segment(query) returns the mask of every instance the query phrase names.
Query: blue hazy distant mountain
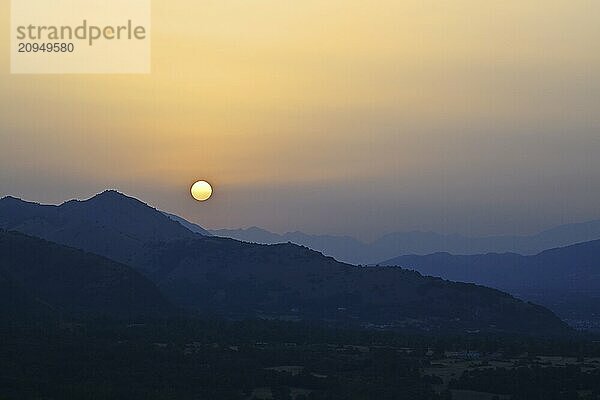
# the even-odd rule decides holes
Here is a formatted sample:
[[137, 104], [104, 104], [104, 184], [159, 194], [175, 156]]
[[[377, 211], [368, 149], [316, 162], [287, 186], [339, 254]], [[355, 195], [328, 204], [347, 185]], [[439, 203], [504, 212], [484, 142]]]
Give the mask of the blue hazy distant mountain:
[[424, 255], [439, 252], [446, 252], [454, 254], [479, 254], [493, 252], [501, 253], [510, 252], [526, 255], [533, 255], [547, 249], [600, 239], [600, 220], [563, 225], [529, 236], [501, 236], [471, 237], [455, 234], [448, 235], [432, 232], [424, 232], [418, 231], [393, 233], [385, 235], [371, 243], [365, 243], [349, 236], [312, 235], [299, 232], [276, 234], [260, 228], [211, 230], [211, 234], [256, 243], [269, 244], [290, 242], [307, 246], [342, 261], [357, 264], [372, 264], [398, 256], [411, 254]]
[[414, 270], [426, 275], [441, 277], [445, 279], [475, 283], [506, 291], [518, 297], [542, 304], [557, 312], [563, 317], [577, 319], [593, 318], [600, 319], [600, 239], [559, 248], [547, 250], [535, 255], [524, 256], [512, 253], [492, 253], [476, 255], [453, 255], [446, 253], [439, 253], [423, 256], [412, 255], [399, 257], [380, 263], [380, 265], [397, 266]]

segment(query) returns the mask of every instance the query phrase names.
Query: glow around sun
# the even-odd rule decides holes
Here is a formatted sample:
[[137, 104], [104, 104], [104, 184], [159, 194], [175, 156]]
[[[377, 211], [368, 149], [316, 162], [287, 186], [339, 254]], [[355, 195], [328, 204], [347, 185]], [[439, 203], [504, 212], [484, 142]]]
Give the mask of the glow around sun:
[[212, 196], [213, 190], [211, 186], [208, 182], [201, 180], [203, 181], [198, 181], [192, 185], [191, 189], [191, 193], [194, 199], [201, 202], [208, 200]]

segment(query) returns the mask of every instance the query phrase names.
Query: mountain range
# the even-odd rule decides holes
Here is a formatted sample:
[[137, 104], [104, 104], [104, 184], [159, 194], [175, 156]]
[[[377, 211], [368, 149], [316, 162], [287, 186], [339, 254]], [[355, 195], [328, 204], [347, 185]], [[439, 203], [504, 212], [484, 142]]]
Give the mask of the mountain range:
[[366, 243], [349, 236], [321, 235], [313, 235], [300, 232], [291, 232], [279, 234], [255, 227], [244, 229], [228, 229], [210, 230], [210, 234], [254, 243], [267, 244], [284, 243], [288, 242], [307, 246], [342, 261], [354, 264], [373, 264], [402, 255], [424, 255], [440, 252], [469, 255], [494, 252], [499, 253], [510, 252], [525, 255], [533, 255], [545, 250], [582, 242], [600, 239], [600, 220], [563, 225], [529, 236], [516, 236], [506, 235], [502, 236], [470, 237], [457, 234], [445, 234], [417, 231], [392, 233], [385, 235], [370, 243]]
[[[531, 333], [555, 333], [568, 331], [566, 325], [551, 312], [542, 307], [516, 299], [506, 293], [472, 284], [455, 283], [394, 267], [358, 267], [343, 263], [302, 246], [292, 244], [260, 245], [196, 233], [140, 201], [114, 191], [107, 191], [85, 201], [70, 201], [58, 206], [48, 206], [25, 202], [11, 197], [0, 200], [0, 228], [18, 231], [66, 246], [97, 254], [133, 268], [155, 284], [168, 301], [191, 312], [213, 313], [234, 318], [252, 317], [326, 320], [332, 323], [374, 325], [432, 330], [476, 330]], [[30, 246], [26, 242], [19, 251], [25, 254]], [[63, 293], [74, 289], [65, 287]], [[10, 260], [7, 268], [13, 268]]]
[[506, 291], [521, 298], [543, 304], [567, 318], [591, 318], [600, 319], [600, 239], [559, 248], [547, 250], [535, 255], [527, 256], [511, 253], [492, 253], [476, 255], [452, 255], [448, 253], [439, 253], [423, 256], [400, 256], [384, 262], [379, 265], [396, 266], [412, 269], [423, 274], [437, 276], [447, 279], [476, 283]]

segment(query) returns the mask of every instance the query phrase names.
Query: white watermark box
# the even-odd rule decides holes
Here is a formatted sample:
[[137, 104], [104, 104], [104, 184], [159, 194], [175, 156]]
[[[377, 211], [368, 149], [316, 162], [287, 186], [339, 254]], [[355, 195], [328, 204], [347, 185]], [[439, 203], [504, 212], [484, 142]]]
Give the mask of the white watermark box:
[[151, 65], [151, 0], [104, 0], [100, 1], [82, 0], [11, 0], [11, 72], [17, 74], [107, 73], [150, 73]]

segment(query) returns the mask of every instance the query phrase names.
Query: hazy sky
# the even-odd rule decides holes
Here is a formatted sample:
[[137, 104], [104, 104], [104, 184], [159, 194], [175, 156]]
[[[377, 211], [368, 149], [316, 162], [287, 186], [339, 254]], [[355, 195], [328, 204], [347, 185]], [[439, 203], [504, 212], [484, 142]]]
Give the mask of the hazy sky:
[[[477, 234], [529, 232], [564, 222], [600, 218], [600, 1], [590, 0], [427, 1], [304, 0], [296, 2], [276, 0], [157, 0], [153, 1], [152, 75], [85, 75], [29, 76], [9, 75], [9, 29], [0, 29], [0, 196], [8, 194], [48, 203], [87, 197], [106, 188], [116, 188], [208, 227], [262, 226], [276, 231], [301, 230], [317, 233], [344, 233], [367, 238], [388, 231], [420, 229]], [[211, 181], [216, 194], [207, 203], [196, 203], [189, 194], [189, 187], [197, 178]], [[9, 26], [8, 1], [0, 3], [0, 25]]]

